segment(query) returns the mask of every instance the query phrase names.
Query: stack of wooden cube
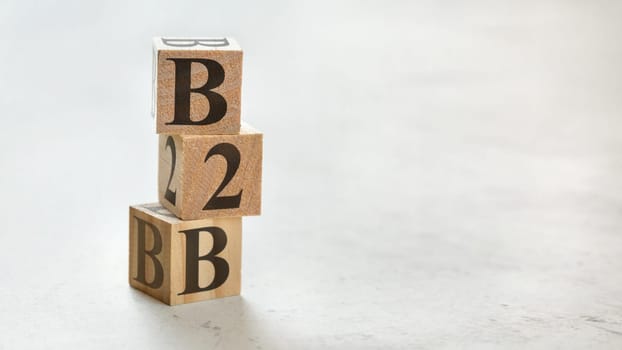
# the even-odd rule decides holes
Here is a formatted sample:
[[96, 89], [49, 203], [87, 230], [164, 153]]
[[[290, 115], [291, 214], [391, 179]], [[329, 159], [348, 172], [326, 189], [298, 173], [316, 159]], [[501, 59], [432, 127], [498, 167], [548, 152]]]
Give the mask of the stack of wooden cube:
[[153, 90], [155, 115], [159, 140], [159, 203], [130, 206], [129, 281], [130, 285], [170, 305], [192, 302], [240, 294], [241, 278], [242, 216], [260, 215], [261, 206], [262, 134], [241, 121], [242, 50], [233, 38], [157, 38], [153, 40], [154, 58]]

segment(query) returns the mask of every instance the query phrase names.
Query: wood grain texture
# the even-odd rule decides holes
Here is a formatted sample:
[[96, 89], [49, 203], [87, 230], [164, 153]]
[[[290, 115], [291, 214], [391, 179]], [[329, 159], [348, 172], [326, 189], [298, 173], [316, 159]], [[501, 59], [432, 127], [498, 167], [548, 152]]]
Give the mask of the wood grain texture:
[[[241, 287], [241, 249], [242, 221], [241, 217], [220, 218], [185, 221], [180, 220], [158, 203], [130, 206], [129, 285], [169, 305], [175, 305], [230, 296], [239, 295]], [[225, 260], [230, 268], [227, 278], [223, 284], [215, 289], [189, 294], [179, 295], [186, 288], [186, 236], [181, 231], [214, 226], [222, 229], [226, 234], [226, 246], [217, 256]], [[146, 284], [140, 282], [138, 278], [138, 262], [140, 249], [151, 250], [154, 246], [154, 234], [149, 225], [145, 232], [145, 247], [141, 248], [138, 243], [138, 224], [141, 220], [155, 226], [161, 235], [162, 247], [156, 257], [163, 267], [163, 281], [160, 287], [153, 288]], [[215, 272], [213, 264], [208, 261], [199, 261], [198, 280], [201, 287], [207, 287], [214, 278]], [[199, 255], [209, 254], [213, 247], [213, 240], [211, 234], [199, 234]], [[145, 256], [145, 275], [148, 282], [154, 281], [155, 265], [150, 257]]]
[[[159, 178], [158, 182], [159, 202], [182, 220], [207, 218], [257, 215], [261, 214], [262, 151], [263, 134], [243, 122], [239, 135], [206, 135], [202, 136], [184, 135], [160, 135], [159, 144]], [[214, 147], [224, 143], [233, 145], [239, 152], [239, 166], [232, 176], [230, 180], [218, 195], [220, 197], [240, 195], [239, 206], [221, 209], [205, 209], [206, 204], [215, 194], [226, 178], [227, 170], [233, 170], [233, 164], [222, 155], [206, 156]], [[175, 194], [175, 199], [167, 198], [167, 189]], [[172, 141], [175, 149], [175, 165], [173, 162]]]
[[[161, 37], [155, 37], [153, 41], [154, 68], [153, 77], [153, 107], [152, 112], [156, 118], [156, 133], [207, 135], [208, 134], [238, 134], [240, 127], [242, 65], [243, 51], [233, 38], [226, 38], [228, 45], [223, 47], [209, 47], [198, 45], [190, 47], [168, 46], [164, 43]], [[218, 86], [210, 90], [223, 97], [227, 104], [226, 113], [220, 121], [207, 125], [170, 125], [174, 118], [176, 97], [175, 91], [176, 77], [175, 63], [169, 59], [179, 59], [180, 58], [209, 59], [218, 62], [224, 69], [224, 81]], [[202, 120], [209, 113], [210, 104], [207, 98], [199, 93], [190, 93], [190, 119], [194, 121]], [[197, 63], [191, 63], [191, 88], [198, 88], [205, 84], [209, 77], [208, 69], [204, 65]]]

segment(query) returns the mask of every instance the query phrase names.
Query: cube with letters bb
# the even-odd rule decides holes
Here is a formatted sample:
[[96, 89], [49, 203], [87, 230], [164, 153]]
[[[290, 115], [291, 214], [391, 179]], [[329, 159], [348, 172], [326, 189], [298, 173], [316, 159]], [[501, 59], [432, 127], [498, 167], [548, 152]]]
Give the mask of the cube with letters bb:
[[242, 221], [241, 217], [208, 219], [188, 221], [181, 221], [158, 203], [130, 206], [129, 282], [131, 286], [169, 305], [173, 305], [236, 295], [240, 295], [241, 275], [241, 231]]
[[183, 134], [237, 134], [240, 126], [242, 67], [242, 50], [233, 38], [173, 38], [155, 37], [153, 41], [153, 63], [154, 67], [153, 78], [153, 113], [156, 118], [156, 133]]
[[244, 122], [239, 135], [170, 135], [160, 134], [159, 139], [159, 199], [163, 206], [183, 220], [229, 216], [259, 215], [261, 210], [262, 145], [263, 135]]

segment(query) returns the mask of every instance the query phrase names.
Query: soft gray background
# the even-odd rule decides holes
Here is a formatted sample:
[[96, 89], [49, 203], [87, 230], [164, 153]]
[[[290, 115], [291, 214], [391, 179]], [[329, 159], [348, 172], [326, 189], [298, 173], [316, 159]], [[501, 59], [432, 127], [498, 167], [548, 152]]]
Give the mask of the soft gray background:
[[[490, 348], [575, 349], [622, 348], [622, 6], [619, 1], [387, 1], [145, 2], [29, 1], [0, 2], [0, 152], [2, 200], [0, 204], [0, 349], [20, 348], [387, 349]], [[243, 119], [265, 132], [263, 216], [245, 219], [243, 296], [170, 308], [130, 288], [127, 283], [128, 205], [156, 201], [156, 136], [149, 112], [151, 93], [151, 36], [235, 36], [245, 49]]]

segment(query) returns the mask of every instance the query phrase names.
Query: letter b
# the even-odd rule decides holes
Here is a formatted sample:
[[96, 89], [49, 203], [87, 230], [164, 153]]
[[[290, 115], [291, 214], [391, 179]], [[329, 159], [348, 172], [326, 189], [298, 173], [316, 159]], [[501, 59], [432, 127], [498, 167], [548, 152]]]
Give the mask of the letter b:
[[[193, 58], [170, 58], [166, 60], [174, 61], [175, 67], [174, 120], [165, 124], [170, 125], [207, 125], [216, 123], [224, 117], [227, 111], [227, 103], [223, 96], [211, 90], [219, 86], [224, 82], [225, 76], [224, 68], [218, 62], [209, 59]], [[190, 111], [191, 93], [199, 93], [208, 99], [209, 103], [209, 112], [203, 119], [196, 121], [190, 120]], [[197, 63], [202, 65], [208, 70], [208, 78], [203, 86], [196, 88], [191, 88], [192, 78], [191, 69], [192, 63]]]
[[[137, 217], [133, 217], [136, 219], [138, 225], [137, 236], [137, 274], [134, 279], [137, 281], [155, 289], [159, 288], [162, 286], [164, 274], [163, 273], [163, 266], [156, 256], [162, 251], [162, 238], [160, 232], [156, 226]], [[147, 255], [151, 260], [154, 267], [154, 276], [151, 282], [147, 281], [146, 272], [146, 261]], [[146, 249], [146, 228], [148, 225], [153, 235], [153, 246], [150, 251]]]
[[[184, 291], [177, 295], [183, 295], [212, 290], [219, 287], [226, 282], [229, 275], [229, 265], [227, 261], [217, 255], [225, 249], [227, 242], [227, 237], [225, 231], [218, 227], [210, 226], [212, 227], [206, 227], [181, 231], [179, 232], [186, 235], [186, 264], [185, 268], [186, 274], [186, 283]], [[212, 281], [207, 287], [199, 287], [199, 262], [202, 260], [208, 261], [213, 265], [214, 271], [214, 277]], [[202, 231], [211, 234], [213, 241], [213, 246], [211, 251], [207, 255], [199, 256], [199, 235]]]
[[171, 38], [172, 39], [162, 38], [163, 44], [173, 47], [192, 47], [196, 46], [215, 47], [223, 47], [229, 45], [229, 41], [225, 38], [216, 38], [194, 39], [177, 38], [179, 39]]

